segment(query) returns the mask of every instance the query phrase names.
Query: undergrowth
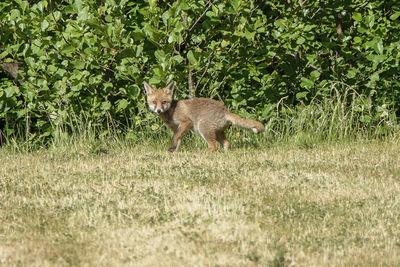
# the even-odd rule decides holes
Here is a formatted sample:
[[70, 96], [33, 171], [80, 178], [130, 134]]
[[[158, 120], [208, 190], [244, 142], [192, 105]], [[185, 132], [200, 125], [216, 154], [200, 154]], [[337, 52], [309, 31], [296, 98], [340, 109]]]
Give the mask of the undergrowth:
[[[365, 140], [380, 140], [389, 139], [400, 140], [400, 125], [395, 113], [386, 106], [376, 108], [372, 103], [371, 98], [359, 95], [354, 91], [349, 89], [342, 94], [334, 88], [332, 96], [322, 95], [311, 100], [309, 104], [300, 104], [292, 107], [278, 103], [275, 110], [269, 112], [268, 118], [264, 121], [266, 132], [256, 135], [251, 132], [235, 127], [230, 127], [227, 131], [227, 135], [234, 147], [241, 147], [245, 146], [256, 147], [270, 146], [274, 144], [291, 144], [306, 147], [311, 147], [317, 143]], [[59, 122], [53, 125], [52, 135], [40, 136], [32, 135], [22, 129], [17, 129], [15, 134], [7, 137], [0, 134], [3, 146], [14, 151], [30, 151], [42, 148], [63, 146], [70, 147], [83, 146], [96, 151], [103, 150], [95, 147], [118, 147], [133, 146], [143, 144], [155, 147], [168, 147], [172, 134], [162, 121], [150, 113], [149, 125], [136, 127], [133, 121], [128, 128], [123, 125], [115, 123], [112, 118], [108, 118], [107, 126], [103, 127], [84, 119], [78, 120], [70, 118], [67, 122]], [[196, 134], [189, 132], [183, 138], [183, 148], [190, 142], [190, 147], [206, 147], [205, 142]]]

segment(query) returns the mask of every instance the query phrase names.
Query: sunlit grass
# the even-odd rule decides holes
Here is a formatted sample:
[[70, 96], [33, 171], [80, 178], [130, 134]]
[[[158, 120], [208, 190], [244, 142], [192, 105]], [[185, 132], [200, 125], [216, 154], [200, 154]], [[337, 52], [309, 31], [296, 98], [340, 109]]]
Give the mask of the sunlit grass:
[[311, 146], [274, 144], [269, 146], [238, 143], [233, 135], [234, 148], [229, 152], [206, 153], [203, 143], [186, 141], [181, 152], [173, 154], [166, 152], [169, 142], [162, 142], [158, 145], [96, 141], [55, 146], [29, 153], [11, 152], [7, 148], [0, 151], [0, 264], [5, 265], [89, 265], [94, 266], [129, 265], [148, 266], [215, 265], [242, 266], [251, 264], [272, 265], [341, 266], [390, 265], [394, 266], [400, 264], [400, 145], [396, 140], [352, 142], [338, 144], [318, 144]]

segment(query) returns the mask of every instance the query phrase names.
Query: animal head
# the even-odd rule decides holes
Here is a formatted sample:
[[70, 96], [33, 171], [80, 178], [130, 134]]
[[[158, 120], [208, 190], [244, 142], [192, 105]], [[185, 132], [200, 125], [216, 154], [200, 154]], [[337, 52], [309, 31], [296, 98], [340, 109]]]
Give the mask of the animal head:
[[146, 82], [144, 82], [144, 87], [146, 92], [147, 98], [147, 102], [149, 106], [150, 110], [151, 110], [156, 113], [159, 114], [166, 112], [171, 106], [172, 100], [173, 100], [173, 96], [174, 82], [169, 83], [165, 88], [161, 89], [157, 89], [152, 87]]

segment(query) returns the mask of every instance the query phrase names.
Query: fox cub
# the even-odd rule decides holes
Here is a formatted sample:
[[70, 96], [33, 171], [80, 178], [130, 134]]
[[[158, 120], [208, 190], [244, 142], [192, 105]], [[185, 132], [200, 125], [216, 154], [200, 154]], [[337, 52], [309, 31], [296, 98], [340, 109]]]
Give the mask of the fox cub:
[[230, 148], [230, 144], [226, 138], [224, 132], [229, 122], [240, 127], [247, 129], [251, 129], [254, 133], [258, 133], [264, 131], [264, 127], [260, 122], [245, 118], [229, 112], [223, 104], [212, 99], [204, 98], [197, 98], [185, 100], [173, 100], [174, 81], [170, 83], [164, 88], [159, 90], [144, 82], [144, 86], [147, 96], [147, 101], [149, 108], [161, 118], [173, 132], [172, 144], [168, 151], [172, 152], [177, 151], [181, 142], [181, 138], [186, 131], [190, 129], [197, 131], [208, 144], [208, 151], [213, 151], [217, 150], [216, 140], [223, 146], [226, 151]]

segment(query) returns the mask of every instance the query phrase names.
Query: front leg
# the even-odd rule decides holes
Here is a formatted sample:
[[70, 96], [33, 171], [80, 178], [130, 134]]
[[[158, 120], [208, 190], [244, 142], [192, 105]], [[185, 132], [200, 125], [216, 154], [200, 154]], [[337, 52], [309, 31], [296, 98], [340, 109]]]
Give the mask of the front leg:
[[175, 130], [174, 128], [174, 133], [171, 146], [168, 150], [169, 152], [173, 152], [178, 150], [181, 142], [181, 138], [185, 132], [191, 128], [192, 126], [192, 122], [190, 121], [184, 121], [186, 122], [182, 122]]

